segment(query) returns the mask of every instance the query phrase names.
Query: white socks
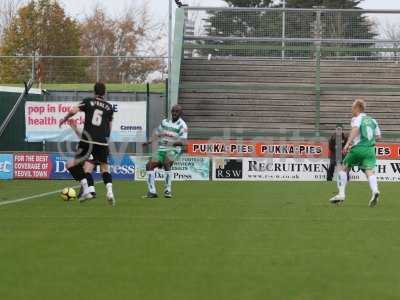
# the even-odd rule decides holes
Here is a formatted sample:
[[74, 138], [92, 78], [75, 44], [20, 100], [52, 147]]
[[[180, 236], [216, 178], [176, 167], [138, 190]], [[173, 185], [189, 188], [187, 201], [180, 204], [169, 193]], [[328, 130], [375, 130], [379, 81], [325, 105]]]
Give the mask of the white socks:
[[165, 171], [165, 190], [169, 192], [171, 192], [172, 184], [172, 171]]
[[155, 178], [155, 171], [147, 171], [148, 178], [147, 183], [149, 192], [153, 194], [156, 194]]
[[106, 186], [107, 193], [108, 193], [112, 194], [113, 192], [112, 187], [112, 183], [107, 183]]
[[89, 192], [92, 193], [96, 192], [95, 191], [95, 187], [93, 186], [91, 186], [87, 187], [89, 188]]
[[347, 177], [347, 173], [343, 171], [339, 171], [338, 173], [337, 186], [339, 191], [339, 195], [344, 196], [345, 196], [345, 191], [348, 178]]
[[[340, 196], [345, 196], [345, 192], [346, 186], [348, 180], [347, 175], [347, 173], [343, 171], [339, 171], [338, 173], [337, 184]], [[368, 180], [370, 188], [373, 194], [379, 193], [378, 186], [377, 178], [376, 175], [372, 175], [368, 177]]]
[[91, 191], [89, 191], [88, 183], [86, 178], [85, 178], [80, 181], [80, 182], [83, 189], [83, 194], [87, 194]]
[[[147, 178], [148, 191], [153, 194], [155, 194], [157, 193], [156, 189], [155, 180], [155, 172], [154, 170], [152, 171], [147, 171], [148, 180]], [[172, 184], [172, 171], [165, 171], [165, 190], [171, 192]]]
[[379, 192], [378, 190], [378, 186], [377, 179], [376, 175], [373, 175], [368, 177], [369, 185], [373, 194], [375, 194]]

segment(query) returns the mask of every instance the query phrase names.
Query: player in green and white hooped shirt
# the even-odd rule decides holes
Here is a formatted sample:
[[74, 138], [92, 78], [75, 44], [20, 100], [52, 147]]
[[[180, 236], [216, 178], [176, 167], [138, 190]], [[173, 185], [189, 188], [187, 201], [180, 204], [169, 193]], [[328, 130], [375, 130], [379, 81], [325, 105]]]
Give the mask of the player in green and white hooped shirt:
[[174, 162], [178, 159], [182, 152], [182, 148], [187, 140], [188, 133], [187, 124], [181, 119], [182, 112], [182, 108], [179, 104], [172, 107], [171, 113], [172, 119], [164, 119], [158, 127], [152, 140], [144, 144], [150, 144], [157, 139], [158, 143], [157, 150], [153, 155], [151, 159], [146, 166], [147, 174], [148, 178], [147, 182], [148, 186], [148, 191], [147, 198], [154, 198], [158, 197], [157, 195], [155, 183], [155, 168], [164, 168], [165, 172], [165, 184], [164, 195], [167, 199], [172, 197], [172, 173], [171, 169]]
[[347, 176], [347, 171], [356, 166], [360, 167], [360, 169], [364, 171], [368, 179], [372, 194], [369, 204], [370, 207], [374, 207], [378, 203], [379, 197], [379, 193], [377, 179], [374, 171], [376, 164], [375, 141], [381, 137], [381, 132], [376, 120], [368, 116], [364, 113], [365, 109], [365, 103], [363, 99], [358, 99], [353, 103], [352, 110], [353, 117], [351, 123], [351, 132], [343, 151], [347, 154], [343, 161], [343, 165], [339, 169], [337, 182], [338, 186], [339, 194], [329, 200], [332, 203], [342, 203], [345, 199], [345, 190], [348, 179]]

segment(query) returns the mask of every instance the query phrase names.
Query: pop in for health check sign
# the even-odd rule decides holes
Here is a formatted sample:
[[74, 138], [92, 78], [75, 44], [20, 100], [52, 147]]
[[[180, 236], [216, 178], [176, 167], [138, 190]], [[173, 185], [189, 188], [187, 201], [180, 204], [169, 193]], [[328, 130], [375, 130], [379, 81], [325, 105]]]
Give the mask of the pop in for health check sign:
[[[60, 129], [59, 125], [61, 121], [68, 112], [72, 106], [78, 104], [71, 102], [39, 102], [27, 101], [25, 105], [26, 140], [29, 142], [40, 142], [44, 140], [53, 142], [72, 141], [78, 141], [79, 139], [77, 135], [69, 125], [65, 123]], [[112, 101], [109, 103], [113, 106], [114, 112], [114, 119], [112, 125], [110, 140], [116, 142], [144, 142], [146, 139], [146, 102], [132, 102]], [[79, 132], [82, 132], [85, 117], [83, 112], [79, 112], [68, 121], [77, 126]]]

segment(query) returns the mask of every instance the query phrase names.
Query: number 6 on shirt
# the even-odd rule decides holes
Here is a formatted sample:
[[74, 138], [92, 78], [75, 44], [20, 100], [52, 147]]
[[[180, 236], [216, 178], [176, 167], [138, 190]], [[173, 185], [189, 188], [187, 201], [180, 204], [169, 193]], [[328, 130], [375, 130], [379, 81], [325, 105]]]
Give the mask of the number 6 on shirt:
[[95, 109], [93, 113], [92, 122], [92, 124], [96, 126], [100, 126], [102, 122], [103, 112], [102, 110], [96, 109]]

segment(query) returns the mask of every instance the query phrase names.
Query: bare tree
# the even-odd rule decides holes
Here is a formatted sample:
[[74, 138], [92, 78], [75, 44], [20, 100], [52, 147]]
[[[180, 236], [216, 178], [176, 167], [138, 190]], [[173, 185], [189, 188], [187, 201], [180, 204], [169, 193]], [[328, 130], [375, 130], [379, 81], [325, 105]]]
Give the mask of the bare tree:
[[[202, 26], [204, 15], [202, 16], [200, 10], [195, 10], [193, 11], [192, 11], [190, 16], [189, 17], [192, 22], [193, 22], [195, 29], [195, 35], [199, 35], [203, 34], [202, 30]], [[189, 6], [201, 6], [201, 1], [199, 0], [190, 0], [192, 1], [188, 1]]]
[[3, 36], [4, 30], [9, 26], [11, 22], [17, 14], [18, 10], [18, 8], [26, 1], [22, 0], [1, 0], [0, 3], [0, 41]]
[[167, 50], [164, 44], [164, 40], [167, 35], [167, 28], [166, 23], [156, 19], [152, 17], [150, 13], [149, 14], [148, 2], [143, 2], [140, 7], [129, 7], [125, 9], [125, 13], [120, 16], [121, 19], [132, 19], [137, 20], [140, 25], [142, 32], [141, 38], [137, 40], [137, 54], [146, 53], [146, 56], [162, 57], [166, 55]]
[[392, 40], [396, 40], [400, 41], [400, 23], [395, 23], [387, 21], [388, 22], [385, 22], [381, 28], [383, 38], [385, 39]]
[[[400, 23], [396, 23], [388, 21], [384, 22], [386, 23], [383, 23], [380, 29], [381, 33], [383, 39], [394, 41], [392, 44], [394, 48], [399, 49], [400, 45]], [[395, 51], [394, 56], [397, 60], [399, 57], [399, 52]]]
[[[89, 74], [96, 74], [100, 68], [102, 80], [113, 82], [119, 82], [123, 81], [136, 82], [144, 81], [150, 73], [157, 71], [163, 72], [164, 64], [162, 58], [149, 58], [149, 56], [160, 57], [164, 55], [163, 49], [159, 46], [162, 39], [162, 26], [153, 21], [150, 17], [146, 5], [141, 6], [125, 8], [121, 14], [115, 17], [109, 16], [103, 8], [99, 6], [95, 7], [93, 13], [84, 20], [81, 25], [81, 53], [86, 55], [105, 56], [117, 56], [120, 58], [101, 59], [100, 64], [92, 64], [88, 70]], [[126, 57], [129, 56], [134, 56], [143, 57], [135, 59]]]

